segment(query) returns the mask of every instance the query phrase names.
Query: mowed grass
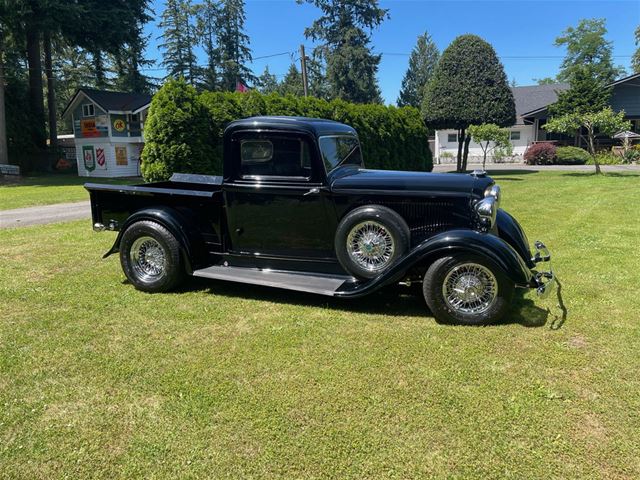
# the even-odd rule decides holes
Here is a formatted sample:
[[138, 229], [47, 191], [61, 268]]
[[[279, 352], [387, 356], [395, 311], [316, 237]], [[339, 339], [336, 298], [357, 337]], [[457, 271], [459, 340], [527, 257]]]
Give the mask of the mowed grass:
[[192, 280], [178, 293], [154, 295], [140, 293], [124, 282], [117, 257], [101, 260], [114, 235], [91, 233], [89, 221], [0, 231], [0, 478], [158, 478], [398, 478], [640, 478], [640, 253], [640, 176], [632, 175], [595, 176], [582, 173], [496, 174], [504, 192], [504, 206], [521, 221], [531, 239], [545, 239], [552, 251], [569, 315], [563, 323], [553, 298], [540, 303], [527, 293], [503, 324], [480, 329], [436, 324], [416, 291], [393, 289], [352, 302], [264, 288]]
[[33, 176], [23, 177], [18, 179], [11, 177], [0, 178], [0, 210], [4, 210], [50, 204], [81, 201], [89, 199], [88, 193], [83, 186], [86, 182], [117, 184], [126, 184], [141, 183], [140, 179], [127, 178], [107, 179], [81, 177], [71, 174], [46, 174]]

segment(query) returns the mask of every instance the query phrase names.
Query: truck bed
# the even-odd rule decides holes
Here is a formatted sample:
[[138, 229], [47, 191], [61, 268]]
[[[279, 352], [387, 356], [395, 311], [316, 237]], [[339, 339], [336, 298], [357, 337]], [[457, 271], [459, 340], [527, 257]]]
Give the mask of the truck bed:
[[222, 239], [221, 222], [223, 200], [222, 195], [222, 177], [216, 176], [181, 174], [174, 174], [169, 181], [135, 185], [109, 185], [93, 183], [84, 184], [90, 195], [93, 225], [99, 228], [118, 231], [131, 215], [141, 210], [158, 208], [169, 209], [177, 215], [184, 218], [189, 225], [194, 225], [201, 235], [210, 253], [220, 252]]

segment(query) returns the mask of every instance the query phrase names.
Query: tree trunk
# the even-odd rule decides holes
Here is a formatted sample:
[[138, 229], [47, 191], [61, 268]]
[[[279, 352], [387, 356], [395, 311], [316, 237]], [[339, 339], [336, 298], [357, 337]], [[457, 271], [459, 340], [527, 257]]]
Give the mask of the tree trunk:
[[7, 146], [6, 127], [5, 104], [5, 91], [4, 68], [4, 48], [3, 42], [2, 31], [0, 28], [0, 164], [8, 164], [8, 153]]
[[463, 163], [462, 167], [463, 167], [461, 171], [463, 172], [467, 170], [467, 162], [468, 158], [469, 146], [471, 140], [471, 136], [466, 136], [464, 142]]
[[463, 146], [465, 138], [465, 129], [464, 128], [458, 130], [458, 140], [457, 163], [457, 169], [456, 167], [457, 172], [461, 172], [462, 170], [462, 162]]
[[45, 31], [43, 39], [45, 60], [45, 68], [47, 80], [47, 101], [48, 113], [49, 135], [49, 140], [50, 146], [54, 152], [57, 148], [57, 114], [56, 107], [55, 84], [55, 80], [53, 75], [51, 46], [51, 37], [49, 33]]
[[40, 40], [40, 33], [34, 25], [29, 25], [26, 32], [27, 50], [27, 55], [29, 70], [29, 98], [32, 122], [31, 129], [31, 133], [34, 145], [38, 148], [44, 150], [46, 147], [46, 136], [44, 107], [41, 55]]
[[597, 174], [601, 174], [601, 169], [599, 164], [597, 160], [597, 157], [595, 151], [594, 137], [594, 133], [591, 129], [587, 131], [588, 134], [589, 148], [592, 156], [594, 160], [595, 169], [595, 173]]

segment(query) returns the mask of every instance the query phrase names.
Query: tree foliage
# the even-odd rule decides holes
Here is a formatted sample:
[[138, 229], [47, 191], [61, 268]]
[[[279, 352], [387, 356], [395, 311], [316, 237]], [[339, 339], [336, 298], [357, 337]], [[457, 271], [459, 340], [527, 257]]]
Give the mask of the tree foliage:
[[427, 86], [422, 106], [422, 111], [428, 126], [435, 129], [458, 129], [458, 148], [457, 165], [458, 171], [464, 171], [466, 167], [470, 137], [466, 135], [466, 129], [471, 125], [490, 123], [503, 127], [512, 126], [515, 122], [515, 106], [512, 92], [509, 87], [504, 69], [491, 45], [476, 35], [463, 35], [456, 38], [442, 54], [430, 82]]
[[483, 170], [485, 167], [488, 154], [498, 149], [510, 149], [511, 146], [509, 130], [501, 127], [497, 125], [488, 123], [489, 124], [473, 125], [469, 126], [468, 131], [473, 141], [479, 145], [483, 152]]
[[194, 87], [186, 84], [184, 79], [170, 80], [154, 95], [145, 127], [145, 136], [146, 142], [142, 154], [141, 172], [147, 181], [154, 181], [168, 178], [172, 172], [194, 172], [206, 174], [219, 170], [219, 166], [211, 161], [211, 143], [210, 124], [207, 110], [201, 101]]
[[331, 119], [348, 124], [357, 129], [362, 143], [364, 158], [368, 167], [375, 168], [407, 170], [431, 170], [432, 162], [427, 137], [427, 131], [419, 111], [411, 107], [387, 107], [379, 105], [358, 105], [339, 100], [328, 101], [312, 97], [283, 96], [276, 94], [264, 95], [254, 91], [248, 93], [228, 92], [204, 92], [198, 96], [193, 88], [182, 81], [169, 81], [154, 97], [145, 129], [146, 144], [143, 154], [143, 175], [147, 181], [166, 179], [174, 172], [197, 173], [222, 173], [222, 136], [225, 128], [232, 120], [260, 115], [292, 115]]
[[283, 95], [288, 95], [303, 96], [304, 94], [303, 80], [301, 72], [299, 71], [294, 63], [292, 63], [289, 68], [287, 73], [282, 82], [278, 85], [277, 92]]
[[584, 129], [587, 136], [589, 152], [594, 158], [596, 173], [601, 173], [599, 165], [595, 156], [596, 152], [595, 136], [599, 134], [604, 136], [611, 137], [619, 132], [631, 129], [631, 122], [625, 119], [625, 111], [614, 112], [609, 106], [597, 112], [575, 113], [570, 113], [551, 118], [544, 126], [547, 131], [568, 134], [574, 134]]
[[558, 77], [559, 81], [571, 81], [572, 77], [584, 67], [588, 66], [592, 75], [605, 85], [610, 83], [625, 70], [621, 67], [613, 66], [612, 43], [604, 38], [607, 32], [605, 19], [582, 19], [576, 27], [568, 27], [555, 41], [555, 45], [566, 49], [566, 55], [562, 63]]
[[260, 92], [264, 94], [268, 94], [273, 93], [277, 91], [279, 86], [278, 81], [276, 75], [271, 73], [268, 66], [266, 66], [264, 71], [258, 78], [256, 84]]
[[296, 0], [300, 3], [306, 2], [314, 5], [321, 10], [322, 16], [316, 20], [305, 31], [305, 37], [322, 42], [315, 50], [316, 54], [321, 56], [326, 63], [326, 75], [329, 88], [329, 95], [333, 98], [339, 98], [356, 103], [382, 103], [376, 77], [381, 56], [373, 54], [370, 47], [370, 31], [378, 26], [388, 17], [387, 10], [379, 8], [378, 1], [348, 0], [337, 2], [330, 0]]
[[247, 65], [252, 59], [251, 51], [249, 47], [249, 37], [244, 33], [245, 13], [243, 0], [225, 0], [219, 9], [217, 25], [221, 82], [221, 89], [228, 91], [234, 91], [238, 83], [249, 85], [255, 83], [256, 79], [251, 70]]
[[196, 42], [192, 20], [194, 9], [191, 0], [167, 0], [159, 25], [163, 32], [161, 36], [162, 42], [159, 46], [163, 51], [163, 57], [161, 65], [167, 69], [167, 77], [177, 78], [181, 77], [186, 79], [192, 86], [198, 82], [198, 70], [196, 57], [194, 50]]
[[421, 106], [426, 86], [431, 78], [438, 62], [440, 54], [438, 49], [431, 37], [426, 32], [418, 37], [417, 43], [412, 52], [409, 58], [409, 66], [403, 79], [400, 93], [397, 102], [398, 106], [412, 106], [418, 108], [422, 107]]
[[640, 24], [636, 29], [634, 33], [634, 41], [636, 48], [631, 61], [632, 69], [634, 73], [640, 73]]

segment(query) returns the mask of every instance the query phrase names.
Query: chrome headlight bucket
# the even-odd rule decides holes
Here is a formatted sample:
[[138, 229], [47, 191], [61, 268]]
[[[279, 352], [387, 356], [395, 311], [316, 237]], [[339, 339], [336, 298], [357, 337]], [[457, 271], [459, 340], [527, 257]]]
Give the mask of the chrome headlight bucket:
[[490, 195], [479, 201], [475, 205], [475, 209], [478, 216], [480, 220], [481, 226], [487, 230], [491, 229], [495, 225], [498, 208], [498, 202], [494, 196]]
[[496, 184], [493, 184], [486, 188], [484, 194], [485, 198], [487, 197], [491, 197], [495, 198], [496, 202], [499, 206], [501, 199], [501, 191], [500, 187]]

